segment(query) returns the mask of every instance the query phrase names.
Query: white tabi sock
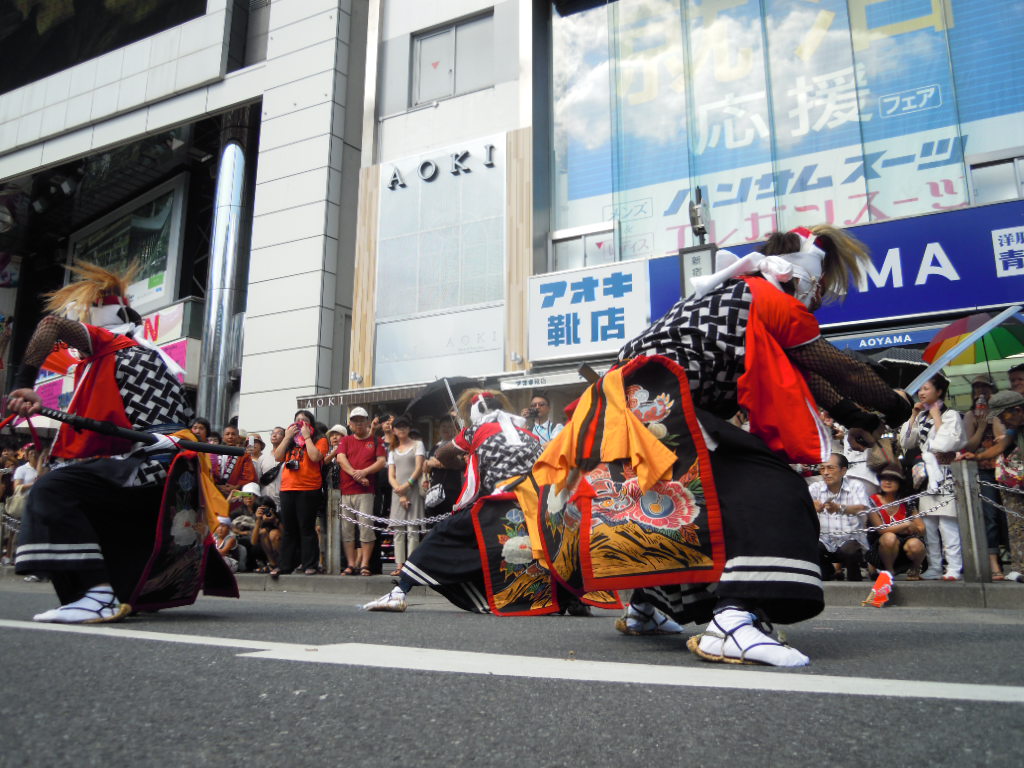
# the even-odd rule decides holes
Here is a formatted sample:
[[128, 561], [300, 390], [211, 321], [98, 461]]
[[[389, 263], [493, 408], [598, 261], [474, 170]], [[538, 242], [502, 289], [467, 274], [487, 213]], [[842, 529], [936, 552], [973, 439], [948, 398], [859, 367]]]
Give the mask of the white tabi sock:
[[783, 667], [803, 666], [809, 664], [809, 658], [795, 649], [784, 645], [754, 626], [756, 615], [737, 609], [727, 609], [715, 615], [699, 643], [700, 650], [708, 656], [747, 661]]
[[128, 614], [129, 607], [120, 603], [109, 585], [92, 587], [79, 600], [36, 615], [32, 619], [37, 622], [70, 624], [101, 623], [120, 620]]

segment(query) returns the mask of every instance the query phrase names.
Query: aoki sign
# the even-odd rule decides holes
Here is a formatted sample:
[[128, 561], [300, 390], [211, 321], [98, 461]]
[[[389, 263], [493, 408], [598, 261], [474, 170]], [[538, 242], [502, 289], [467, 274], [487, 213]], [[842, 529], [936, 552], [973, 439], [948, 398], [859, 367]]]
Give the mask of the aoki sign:
[[444, 156], [422, 159], [413, 164], [415, 170], [409, 169], [405, 175], [397, 164], [390, 166], [390, 175], [385, 186], [389, 191], [407, 188], [405, 178], [406, 174], [414, 173], [421, 180], [428, 183], [436, 181], [443, 167], [449, 174], [456, 177], [471, 173], [474, 168], [494, 169], [496, 162], [496, 146], [491, 143], [484, 143], [481, 148], [476, 150], [460, 149], [448, 153]]

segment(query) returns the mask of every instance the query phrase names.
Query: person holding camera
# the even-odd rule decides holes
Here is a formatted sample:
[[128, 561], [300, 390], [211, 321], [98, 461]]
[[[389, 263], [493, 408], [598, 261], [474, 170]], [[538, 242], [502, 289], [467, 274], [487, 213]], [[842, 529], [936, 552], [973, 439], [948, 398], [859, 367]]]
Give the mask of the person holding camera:
[[314, 432], [314, 418], [308, 410], [299, 410], [295, 414], [293, 423], [286, 428], [284, 438], [275, 450], [275, 458], [282, 463], [281, 476], [281, 499], [280, 518], [282, 525], [281, 553], [277, 568], [272, 569], [270, 575], [275, 578], [283, 571], [303, 570], [306, 575], [317, 574], [318, 556], [316, 518], [322, 499], [322, 462], [328, 451], [328, 440]]
[[262, 496], [257, 499], [255, 514], [255, 525], [250, 535], [255, 557], [262, 556], [268, 567], [259, 572], [266, 572], [278, 568], [281, 548], [281, 526], [274, 500], [267, 496]]
[[531, 398], [530, 406], [521, 412], [521, 416], [527, 420], [527, 426], [538, 438], [542, 445], [548, 444], [563, 429], [564, 425], [560, 423], [554, 423], [551, 418], [551, 408], [549, 399], [545, 395], [537, 394]]

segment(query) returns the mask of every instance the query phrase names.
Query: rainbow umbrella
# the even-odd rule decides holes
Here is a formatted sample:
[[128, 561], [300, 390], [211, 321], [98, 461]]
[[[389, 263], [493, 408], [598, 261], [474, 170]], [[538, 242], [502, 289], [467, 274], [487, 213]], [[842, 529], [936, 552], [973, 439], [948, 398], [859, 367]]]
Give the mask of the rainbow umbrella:
[[[1024, 324], [1016, 317], [1011, 317], [984, 334], [954, 358], [945, 364], [950, 365], [967, 365], [1002, 359], [1019, 354], [1024, 353]], [[937, 333], [922, 354], [922, 359], [930, 363], [941, 356], [991, 319], [992, 315], [985, 313], [978, 313], [956, 320]]]

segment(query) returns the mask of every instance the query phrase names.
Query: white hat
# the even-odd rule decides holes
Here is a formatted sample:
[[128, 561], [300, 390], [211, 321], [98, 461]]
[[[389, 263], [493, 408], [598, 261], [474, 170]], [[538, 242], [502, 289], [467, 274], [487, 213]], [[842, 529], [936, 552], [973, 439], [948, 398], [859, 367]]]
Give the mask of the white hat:
[[369, 418], [368, 412], [362, 407], [356, 407], [349, 412], [349, 418], [358, 417]]
[[343, 436], [347, 436], [348, 432], [347, 428], [340, 424], [336, 424], [329, 429], [326, 434], [329, 436], [332, 433], [337, 433]]

